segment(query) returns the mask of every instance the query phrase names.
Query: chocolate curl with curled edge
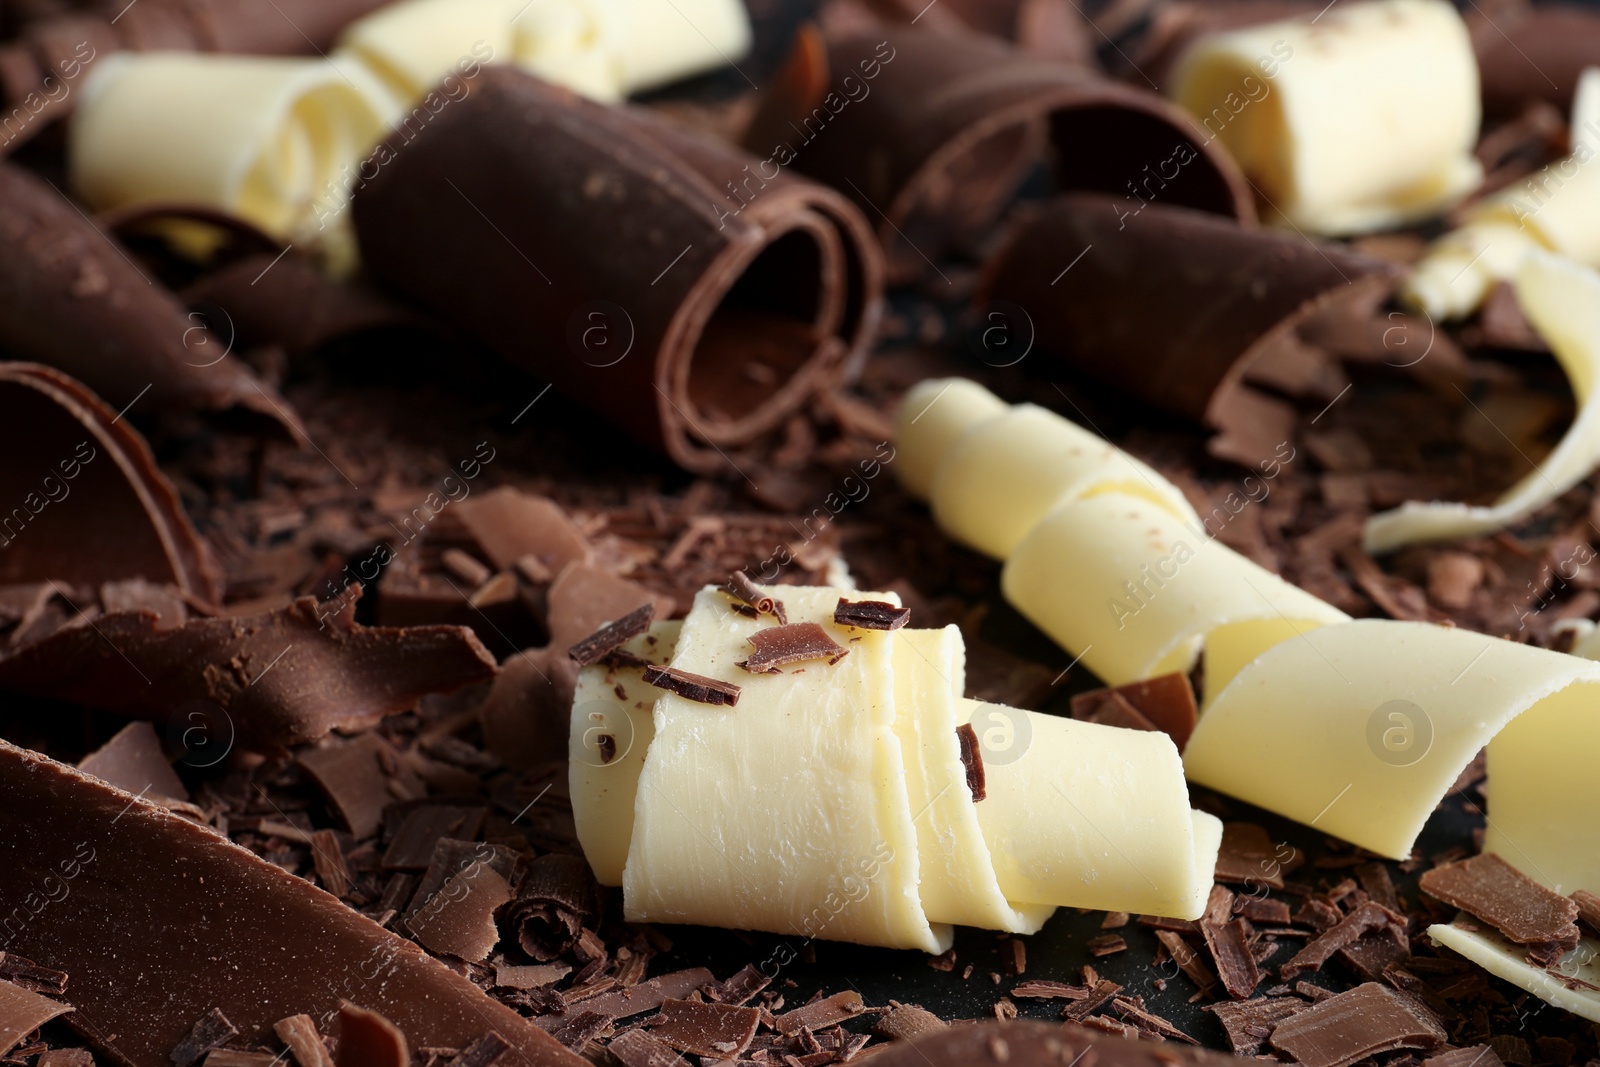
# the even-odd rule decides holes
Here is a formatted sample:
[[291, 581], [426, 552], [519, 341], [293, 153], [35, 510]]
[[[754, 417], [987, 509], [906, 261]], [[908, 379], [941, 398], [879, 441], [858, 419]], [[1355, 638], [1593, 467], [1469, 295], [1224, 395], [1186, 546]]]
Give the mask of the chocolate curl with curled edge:
[[229, 339], [215, 335], [166, 290], [144, 275], [112, 237], [96, 228], [78, 208], [39, 179], [15, 166], [0, 162], [0, 257], [0, 350], [11, 357], [46, 364], [72, 375], [110, 404], [130, 405], [136, 402], [153, 409], [233, 414], [256, 426], [303, 443], [305, 431], [286, 403], [229, 353]]
[[109, 1], [81, 5], [84, 10], [40, 18], [24, 26], [18, 38], [0, 46], [0, 122], [11, 119], [0, 135], [0, 157], [10, 152], [71, 111], [74, 95], [96, 60], [118, 51], [165, 51], [281, 55], [326, 52], [345, 25], [383, 5], [387, 0], [168, 0], [140, 0], [132, 4]]
[[165, 725], [193, 710], [215, 732], [252, 752], [275, 752], [321, 738], [331, 730], [369, 727], [387, 715], [410, 708], [424, 695], [452, 691], [495, 675], [496, 660], [467, 627], [425, 626], [404, 628], [364, 627], [354, 622], [355, 596], [333, 611], [305, 596], [280, 611], [254, 617], [197, 619], [166, 629], [154, 613], [137, 611], [100, 615], [91, 626], [67, 626], [0, 659], [0, 690], [83, 705]]
[[636, 112], [605, 108], [511, 68], [487, 68], [471, 96], [442, 112], [403, 148], [379, 147], [390, 157], [378, 176], [355, 194], [353, 210], [364, 262], [378, 278], [644, 443], [660, 448], [687, 470], [727, 471], [727, 450], [741, 450], [780, 425], [819, 390], [857, 369], [882, 312], [882, 264], [870, 228], [845, 197], [741, 153]]
[[1293, 409], [1251, 386], [1325, 399], [1329, 383], [1343, 372], [1294, 339], [1297, 328], [1323, 316], [1368, 317], [1399, 282], [1399, 269], [1332, 244], [1315, 244], [1300, 236], [1244, 227], [1216, 215], [1153, 203], [1131, 212], [1121, 198], [1084, 193], [1058, 197], [1022, 221], [983, 269], [975, 302], [979, 308], [1009, 303], [1023, 310], [1034, 327], [1033, 344], [1088, 378], [1112, 386], [1154, 408], [1222, 432], [1207, 445], [1213, 455], [1251, 466], [1272, 457], [1274, 447], [1292, 432]]
[[1511, 5], [1490, 14], [1475, 6], [1468, 16], [1468, 25], [1478, 63], [1485, 112], [1505, 116], [1518, 114], [1531, 100], [1542, 99], [1569, 113], [1580, 76], [1586, 67], [1600, 66], [1600, 12], [1589, 6], [1569, 3]]
[[222, 574], [208, 546], [185, 515], [175, 489], [161, 472], [142, 436], [82, 384], [52, 368], [26, 363], [0, 363], [0, 482], [0, 584], [47, 581], [93, 585], [133, 577], [169, 584], [202, 601], [216, 602], [222, 594]]
[[755, 153], [793, 161], [794, 168], [852, 197], [874, 221], [897, 276], [922, 268], [951, 245], [976, 235], [994, 221], [1035, 163], [1052, 153], [1055, 182], [1061, 189], [1091, 189], [1124, 194], [1159, 171], [1164, 201], [1254, 222], [1252, 192], [1234, 163], [1178, 109], [1153, 93], [1109, 81], [1091, 70], [1021, 54], [1003, 42], [975, 35], [960, 39], [907, 25], [825, 40], [815, 28], [802, 29], [788, 61], [764, 99], [742, 142]]
[[69, 886], [10, 935], [7, 949], [45, 966], [69, 971], [74, 1012], [67, 1021], [121, 1067], [171, 1067], [170, 1053], [198, 1018], [217, 1008], [240, 1030], [239, 1042], [249, 1047], [273, 1040], [273, 1023], [290, 1015], [309, 1014], [328, 1032], [345, 1002], [355, 1002], [393, 1022], [413, 1048], [463, 1048], [492, 1028], [513, 1046], [496, 1067], [586, 1067], [586, 1062], [455, 972], [310, 883], [277, 868], [211, 830], [33, 752], [0, 741], [0, 792], [8, 816], [0, 822], [0, 900], [21, 901], [44, 883]]

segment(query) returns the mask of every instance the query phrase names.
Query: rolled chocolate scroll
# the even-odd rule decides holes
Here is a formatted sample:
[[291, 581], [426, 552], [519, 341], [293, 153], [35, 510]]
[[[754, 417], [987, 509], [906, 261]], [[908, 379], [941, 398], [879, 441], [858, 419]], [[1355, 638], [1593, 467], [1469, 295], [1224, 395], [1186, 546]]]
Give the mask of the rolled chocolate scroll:
[[134, 577], [170, 584], [198, 598], [214, 602], [221, 594], [221, 573], [209, 549], [185, 516], [173, 485], [163, 476], [142, 437], [98, 398], [65, 374], [36, 364], [0, 363], [0, 508], [0, 584], [45, 581], [93, 584]]
[[28, 22], [18, 38], [0, 47], [0, 155], [7, 154], [71, 111], [83, 76], [96, 59], [120, 50], [212, 52], [273, 55], [325, 52], [346, 24], [380, 6], [386, 0], [145, 0], [126, 5], [108, 0]]
[[803, 31], [784, 70], [743, 138], [747, 148], [781, 166], [789, 165], [851, 197], [875, 223], [897, 269], [910, 266], [990, 224], [1036, 163], [1049, 153], [1058, 187], [1119, 193], [1135, 207], [1134, 193], [1158, 186], [1160, 200], [1250, 221], [1255, 217], [1248, 187], [1232, 162], [1180, 111], [1152, 93], [1114, 83], [1082, 67], [1026, 56], [999, 40], [974, 36], [959, 38], [907, 26], [824, 41], [816, 31]]
[[[661, 448], [687, 469], [727, 471], [728, 451], [744, 448], [796, 411], [822, 386], [855, 366], [882, 312], [882, 268], [869, 226], [845, 199], [829, 189], [783, 173], [757, 174], [759, 160], [641, 115], [596, 105], [517, 71], [487, 67], [473, 95], [446, 110], [404, 147], [379, 146], [380, 173], [353, 198], [363, 262], [383, 281], [642, 442]], [[735, 179], [747, 183], [747, 204], [725, 201], [720, 188]]]
[[1542, 99], [1564, 110], [1571, 106], [1578, 79], [1586, 67], [1600, 66], [1600, 11], [1585, 5], [1554, 3], [1516, 7], [1490, 15], [1477, 12], [1479, 17], [1468, 20], [1479, 69], [1485, 110], [1491, 114], [1508, 115], [1517, 113], [1529, 100]]
[[53, 366], [80, 380], [119, 412], [139, 403], [141, 412], [161, 410], [235, 412], [252, 424], [303, 441], [305, 432], [285, 401], [229, 352], [229, 339], [209, 332], [202, 316], [188, 314], [171, 293], [140, 270], [125, 250], [66, 198], [21, 168], [0, 163], [0, 262], [0, 354]]
[[979, 307], [996, 307], [1003, 300], [1021, 309], [1033, 326], [1035, 347], [1058, 357], [1082, 374], [1126, 392], [1160, 410], [1225, 432], [1210, 444], [1212, 453], [1252, 465], [1271, 454], [1274, 437], [1262, 455], [1258, 441], [1274, 405], [1246, 383], [1267, 385], [1289, 393], [1315, 392], [1325, 374], [1269, 358], [1302, 322], [1322, 314], [1355, 314], [1378, 305], [1399, 278], [1396, 268], [1336, 246], [1313, 243], [1295, 235], [1241, 227], [1214, 215], [1155, 203], [1130, 210], [1121, 199], [1096, 194], [1071, 194], [1055, 199], [1022, 225], [986, 266], [976, 299]]

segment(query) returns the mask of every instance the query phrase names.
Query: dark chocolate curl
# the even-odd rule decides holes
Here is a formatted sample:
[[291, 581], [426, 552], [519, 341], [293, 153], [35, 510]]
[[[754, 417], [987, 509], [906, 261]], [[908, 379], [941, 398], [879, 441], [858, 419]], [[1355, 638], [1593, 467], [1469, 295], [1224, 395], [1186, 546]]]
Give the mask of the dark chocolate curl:
[[164, 409], [218, 413], [235, 410], [254, 426], [304, 441], [305, 431], [289, 406], [228, 351], [230, 341], [207, 330], [203, 316], [189, 315], [171, 293], [142, 273], [115, 239], [98, 229], [77, 207], [45, 183], [17, 167], [0, 162], [0, 266], [0, 353], [58, 368], [77, 378], [118, 411], [138, 403], [141, 413]]
[[173, 485], [163, 476], [142, 436], [82, 384], [54, 369], [30, 363], [0, 363], [0, 488], [0, 564], [0, 584], [52, 581], [94, 585], [134, 577], [170, 584], [202, 600], [216, 601], [221, 593], [221, 573], [207, 545], [187, 519]]
[[426, 954], [312, 885], [268, 863], [211, 830], [30, 751], [0, 741], [0, 856], [0, 900], [18, 902], [37, 894], [40, 883], [65, 884], [69, 889], [7, 931], [10, 949], [51, 968], [70, 969], [73, 1011], [67, 1021], [121, 1067], [173, 1067], [169, 1056], [202, 1017], [217, 1011], [234, 1026], [247, 1047], [274, 1041], [273, 1024], [289, 1015], [308, 1013], [326, 1033], [346, 1000], [383, 1014], [414, 1047], [462, 1048], [492, 1027], [513, 1046], [497, 1067], [586, 1067], [538, 1028]]
[[1121, 197], [1072, 193], [1053, 200], [1024, 222], [985, 267], [976, 300], [979, 308], [1006, 301], [1022, 309], [1035, 331], [1033, 344], [1085, 376], [1114, 387], [1158, 409], [1222, 431], [1209, 445], [1213, 454], [1251, 465], [1268, 458], [1288, 427], [1274, 428], [1265, 456], [1247, 438], [1284, 406], [1246, 384], [1252, 382], [1283, 388], [1294, 380], [1276, 358], [1306, 358], [1304, 347], [1291, 346], [1296, 327], [1320, 315], [1370, 315], [1399, 279], [1398, 268], [1330, 244], [1315, 244], [1301, 236], [1245, 227], [1215, 215], [1153, 203], [1133, 211]]
[[743, 139], [748, 149], [792, 166], [853, 198], [876, 225], [898, 275], [922, 268], [952, 244], [975, 235], [995, 219], [1034, 165], [1053, 147], [1055, 180], [1061, 189], [1094, 189], [1128, 196], [1153, 173], [1163, 175], [1162, 200], [1253, 222], [1254, 210], [1249, 188], [1237, 168], [1181, 111], [1153, 93], [1114, 83], [1082, 67], [1024, 55], [999, 40], [974, 36], [958, 38], [910, 26], [822, 41], [816, 31], [804, 31]]
[[77, 93], [95, 62], [116, 51], [175, 51], [278, 55], [327, 52], [345, 25], [379, 7], [387, 0], [265, 0], [105, 0], [72, 5], [33, 5], [38, 15], [23, 27], [18, 39], [0, 46], [0, 156], [4, 156], [71, 111]]
[[532, 958], [541, 962], [553, 960], [573, 946], [584, 927], [593, 921], [598, 905], [598, 891], [588, 864], [581, 857], [552, 854], [540, 857], [531, 863], [514, 900], [506, 909], [506, 916], [523, 949]]
[[1586, 67], [1600, 66], [1600, 10], [1584, 5], [1555, 3], [1510, 7], [1490, 15], [1474, 5], [1467, 18], [1478, 63], [1485, 111], [1493, 115], [1515, 115], [1532, 99], [1542, 99], [1569, 113], [1579, 77]]
[[692, 471], [729, 471], [725, 451], [752, 444], [861, 359], [882, 310], [882, 268], [869, 226], [842, 196], [733, 149], [635, 112], [604, 107], [509, 68], [489, 68], [470, 97], [440, 113], [413, 141], [395, 149], [377, 177], [355, 195], [353, 211], [364, 261], [377, 277], [642, 442], [658, 447]]
[[202, 726], [208, 743], [229, 741], [250, 751], [270, 752], [319, 739], [331, 730], [367, 727], [389, 714], [412, 707], [425, 694], [451, 691], [494, 675], [495, 660], [468, 628], [440, 626], [404, 628], [361, 627], [354, 622], [354, 597], [333, 611], [306, 597], [277, 612], [248, 618], [196, 619], [174, 629], [161, 629], [156, 615], [145, 612], [102, 615], [89, 625], [68, 626], [0, 660], [0, 690], [80, 704], [166, 725]]

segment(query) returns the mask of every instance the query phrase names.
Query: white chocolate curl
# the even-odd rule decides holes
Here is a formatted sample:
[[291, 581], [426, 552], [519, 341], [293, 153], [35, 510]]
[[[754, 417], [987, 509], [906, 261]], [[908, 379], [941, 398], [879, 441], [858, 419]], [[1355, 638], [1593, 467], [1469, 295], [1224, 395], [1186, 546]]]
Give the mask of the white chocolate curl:
[[1214, 137], [1220, 138], [1261, 193], [1269, 216], [1310, 233], [1338, 235], [1380, 230], [1441, 213], [1478, 185], [1483, 174], [1473, 155], [1480, 118], [1479, 72], [1465, 24], [1447, 0], [1376, 0], [1370, 3], [1332, 5], [1315, 18], [1290, 20], [1222, 33], [1202, 39], [1185, 54], [1174, 74], [1172, 96]]
[[1452, 502], [1408, 502], [1397, 509], [1369, 517], [1363, 530], [1366, 549], [1374, 553], [1390, 551], [1411, 543], [1461, 538], [1499, 530], [1548, 503], [1583, 480], [1600, 464], [1600, 405], [1596, 405], [1596, 380], [1600, 375], [1600, 272], [1535, 249], [1527, 253], [1516, 273], [1515, 290], [1519, 304], [1539, 335], [1547, 341], [1571, 384], [1578, 408], [1576, 418], [1556, 448], [1490, 507], [1478, 507]]
[[70, 131], [69, 166], [71, 184], [90, 206], [100, 211], [153, 203], [199, 204], [232, 213], [279, 239], [299, 244], [316, 244], [324, 233], [319, 214], [341, 209], [348, 194], [348, 171], [383, 134], [383, 120], [366, 97], [323, 60], [168, 53], [116, 54], [97, 64], [84, 88]]
[[[1101, 907], [1198, 918], [1206, 903], [1222, 828], [1214, 817], [1190, 810], [1179, 757], [1167, 735], [1100, 727], [964, 700], [964, 651], [958, 630], [857, 631], [831, 622], [839, 589], [772, 587], [793, 622], [816, 622], [849, 652], [842, 660], [794, 665], [775, 675], [752, 674], [735, 665], [750, 653], [747, 636], [774, 623], [736, 613], [725, 592], [704, 588], [674, 643], [665, 623], [626, 646], [637, 655], [741, 686], [737, 707], [711, 707], [642, 684], [642, 667], [584, 667], [572, 719], [571, 796], [580, 841], [600, 882], [622, 885], [629, 920], [689, 922], [934, 951], [948, 947], [952, 923], [1025, 933], [1037, 930], [1058, 905]], [[1006, 734], [1005, 743], [984, 740], [990, 793], [981, 803], [972, 800], [955, 730], [978, 710], [983, 730]], [[893, 594], [863, 593], [852, 596], [895, 602]], [[645, 707], [654, 711], [648, 728], [638, 720]]]

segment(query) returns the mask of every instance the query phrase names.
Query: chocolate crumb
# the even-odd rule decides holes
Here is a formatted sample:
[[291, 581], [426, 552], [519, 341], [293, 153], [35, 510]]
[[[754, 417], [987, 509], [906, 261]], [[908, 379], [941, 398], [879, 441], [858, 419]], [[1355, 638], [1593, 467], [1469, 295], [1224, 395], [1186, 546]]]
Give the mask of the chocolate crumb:
[[962, 762], [965, 768], [966, 780], [974, 802], [980, 802], [986, 798], [986, 776], [979, 741], [975, 731], [969, 722], [956, 728]]
[[904, 627], [909, 621], [911, 612], [909, 607], [899, 607], [884, 601], [866, 601], [852, 602], [841, 598], [836, 607], [833, 618], [837, 625], [862, 629], [890, 631]]
[[756, 652], [740, 665], [751, 673], [776, 673], [779, 667], [793, 663], [818, 660], [830, 660], [830, 665], [849, 653], [829, 637], [818, 623], [795, 623], [760, 630], [750, 635], [748, 640]]
[[669, 667], [652, 665], [645, 670], [643, 680], [648, 684], [674, 693], [692, 701], [717, 706], [733, 706], [737, 704], [740, 692], [740, 686]]
[[582, 667], [593, 664], [648, 629], [654, 618], [654, 603], [647, 603], [641, 607], [610, 623], [568, 649], [568, 656]]

